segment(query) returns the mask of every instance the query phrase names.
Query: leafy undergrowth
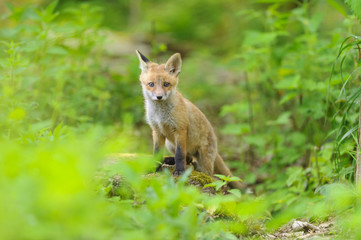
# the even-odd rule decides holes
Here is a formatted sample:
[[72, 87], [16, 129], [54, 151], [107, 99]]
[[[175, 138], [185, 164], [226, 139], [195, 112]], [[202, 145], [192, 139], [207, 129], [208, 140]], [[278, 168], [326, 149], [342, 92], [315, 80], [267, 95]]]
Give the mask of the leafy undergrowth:
[[[175, 180], [169, 170], [159, 174], [153, 174], [157, 160], [147, 155], [126, 154], [116, 159], [112, 158], [104, 161], [104, 154], [114, 146], [101, 146], [98, 142], [99, 135], [90, 135], [83, 138], [68, 138], [66, 142], [61, 140], [40, 142], [35, 145], [26, 145], [12, 141], [0, 141], [0, 239], [150, 239], [185, 239], [265, 239], [274, 237], [284, 237], [285, 230], [280, 228], [293, 219], [303, 219], [316, 226], [333, 219], [334, 226], [321, 234], [332, 234], [336, 232], [342, 239], [359, 238], [360, 212], [360, 190], [351, 185], [335, 184], [322, 187], [311, 197], [300, 197], [292, 203], [287, 203], [287, 194], [278, 191], [259, 196], [247, 192], [224, 194], [221, 190], [215, 194], [204, 193], [200, 187], [189, 184], [191, 169]], [[309, 234], [309, 229], [295, 231], [305, 234]]]
[[[179, 231], [178, 239], [229, 239], [310, 239], [317, 236], [320, 240], [338, 236], [355, 236], [350, 225], [345, 229], [345, 211], [357, 218], [351, 202], [358, 201], [358, 196], [352, 187], [339, 184], [326, 186], [318, 190], [323, 193], [316, 195], [311, 198], [300, 198], [293, 204], [287, 205], [287, 199], [276, 193], [257, 197], [250, 193], [244, 193], [233, 191], [223, 187], [216, 191], [216, 187], [206, 187], [217, 181], [207, 175], [188, 168], [184, 175], [174, 179], [171, 175], [172, 167], [164, 166], [165, 171], [158, 173], [150, 173], [151, 168], [139, 175], [135, 174], [145, 162], [150, 163], [155, 160], [150, 156], [131, 154], [112, 154], [106, 161], [98, 172], [97, 177], [100, 191], [110, 200], [130, 204], [137, 209], [141, 208], [150, 211], [160, 211], [162, 216], [168, 220], [170, 225], [173, 225], [172, 221], [179, 223], [177, 219], [169, 219], [168, 214], [174, 214], [186, 221], [193, 221], [193, 234], [187, 235]], [[160, 215], [154, 215], [154, 222], [157, 222]], [[188, 212], [192, 208], [192, 213]]]
[[[302, 220], [319, 227], [331, 218], [335, 226], [320, 234], [337, 234], [341, 239], [360, 238], [359, 228], [361, 221], [360, 196], [361, 190], [350, 184], [340, 184], [325, 185], [309, 196], [300, 195], [296, 200], [289, 202], [287, 191], [293, 189], [284, 189], [258, 196], [247, 191], [224, 194], [223, 190], [214, 194], [204, 193], [200, 187], [189, 184], [191, 168], [175, 180], [169, 170], [159, 174], [153, 174], [157, 160], [148, 155], [122, 154], [105, 159], [105, 154], [112, 149], [126, 146], [122, 140], [118, 146], [111, 138], [105, 144], [99, 144], [99, 130], [82, 137], [74, 137], [68, 136], [66, 140], [47, 138], [35, 144], [25, 144], [14, 141], [0, 140], [0, 239], [120, 239], [158, 239], [265, 239], [275, 237], [294, 237], [296, 233], [306, 235], [316, 231], [308, 229], [289, 232], [281, 228], [293, 219]], [[123, 134], [118, 140], [127, 136]]]

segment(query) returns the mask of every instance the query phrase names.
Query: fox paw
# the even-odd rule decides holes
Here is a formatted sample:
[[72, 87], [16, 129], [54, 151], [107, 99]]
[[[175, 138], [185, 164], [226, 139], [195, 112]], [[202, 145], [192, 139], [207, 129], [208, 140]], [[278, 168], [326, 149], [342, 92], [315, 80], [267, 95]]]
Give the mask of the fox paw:
[[174, 165], [175, 165], [175, 158], [173, 157], [165, 157], [163, 160], [163, 164]]
[[175, 177], [177, 177], [184, 173], [184, 170], [177, 170], [177, 169], [173, 171], [172, 175]]
[[164, 164], [169, 165], [175, 165], [175, 158], [173, 157], [166, 157], [162, 160], [164, 161], [158, 165], [155, 171], [156, 172], [160, 172], [162, 169]]

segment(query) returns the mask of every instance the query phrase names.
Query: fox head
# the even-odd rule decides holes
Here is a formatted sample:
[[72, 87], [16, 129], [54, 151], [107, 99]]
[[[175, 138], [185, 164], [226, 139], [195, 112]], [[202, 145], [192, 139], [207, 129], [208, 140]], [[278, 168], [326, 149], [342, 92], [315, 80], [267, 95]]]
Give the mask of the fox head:
[[180, 54], [178, 53], [171, 56], [165, 64], [157, 64], [152, 62], [148, 59], [142, 54], [138, 51], [136, 51], [140, 62], [140, 68], [142, 71], [140, 76], [140, 80], [145, 98], [155, 101], [164, 101], [168, 99], [176, 91], [176, 87], [178, 82], [178, 76], [180, 72], [182, 63]]

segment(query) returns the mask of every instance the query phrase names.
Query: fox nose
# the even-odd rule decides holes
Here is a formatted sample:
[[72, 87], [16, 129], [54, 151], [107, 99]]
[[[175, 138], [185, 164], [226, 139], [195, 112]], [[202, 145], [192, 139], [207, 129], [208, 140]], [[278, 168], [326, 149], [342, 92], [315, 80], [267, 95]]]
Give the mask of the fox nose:
[[162, 96], [157, 96], [157, 99], [160, 100], [162, 99]]

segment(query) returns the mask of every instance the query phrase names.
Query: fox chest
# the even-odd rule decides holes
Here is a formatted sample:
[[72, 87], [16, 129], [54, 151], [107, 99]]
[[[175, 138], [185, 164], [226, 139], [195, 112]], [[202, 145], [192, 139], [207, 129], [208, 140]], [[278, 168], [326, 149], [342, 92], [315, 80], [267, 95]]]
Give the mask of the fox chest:
[[163, 134], [166, 138], [171, 139], [173, 138], [173, 136], [176, 131], [177, 127], [177, 123], [172, 113], [172, 109], [166, 108], [148, 108], [146, 117], [148, 123], [154, 130], [158, 131]]

